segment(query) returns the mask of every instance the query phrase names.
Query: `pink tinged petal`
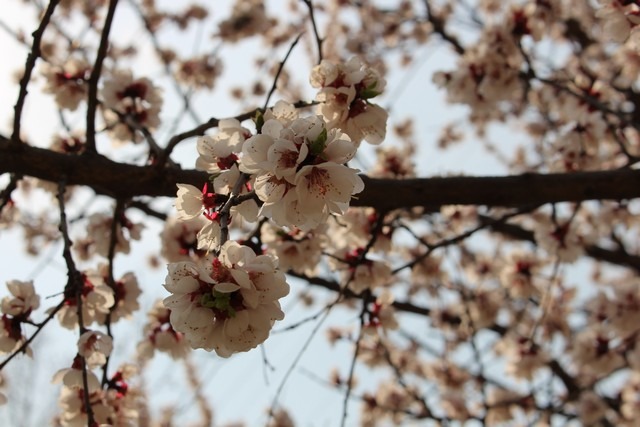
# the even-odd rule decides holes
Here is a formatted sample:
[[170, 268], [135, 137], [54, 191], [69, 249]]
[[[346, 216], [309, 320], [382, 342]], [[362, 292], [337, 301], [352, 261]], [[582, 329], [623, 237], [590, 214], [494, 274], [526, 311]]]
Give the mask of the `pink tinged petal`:
[[174, 282], [174, 286], [178, 293], [189, 293], [194, 292], [198, 290], [200, 285], [197, 279], [193, 277], [189, 276], [180, 278]]
[[244, 310], [237, 312], [235, 316], [230, 318], [226, 319], [224, 323], [224, 333], [228, 336], [234, 338], [239, 336], [247, 330], [249, 326], [249, 316], [247, 310]]
[[272, 138], [277, 139], [281, 137], [281, 132], [284, 128], [283, 124], [279, 120], [271, 119], [266, 121], [263, 125], [262, 130], [261, 129], [262, 134], [270, 136]]
[[266, 112], [272, 114], [275, 118], [281, 121], [287, 122], [295, 120], [298, 116], [298, 110], [291, 104], [285, 101], [279, 100], [270, 111]]
[[234, 283], [228, 282], [222, 282], [224, 283], [219, 283], [215, 285], [213, 287], [215, 291], [223, 293], [230, 293], [236, 291], [241, 288], [240, 287], [240, 286]]
[[231, 274], [237, 283], [239, 288], [249, 289], [253, 288], [251, 279], [250, 279], [249, 275], [246, 271], [242, 270], [232, 269]]
[[255, 258], [255, 254], [253, 250], [234, 241], [228, 241], [222, 246], [220, 260], [228, 267], [232, 267], [235, 265], [243, 265]]
[[365, 112], [356, 116], [352, 119], [363, 134], [366, 141], [372, 144], [377, 145], [383, 141], [386, 135], [386, 124], [388, 116], [387, 112], [379, 106], [375, 104], [367, 104]]
[[185, 319], [188, 326], [192, 329], [202, 328], [213, 323], [214, 319], [213, 312], [209, 309], [202, 307], [193, 307], [188, 313]]
[[201, 214], [204, 208], [202, 202], [202, 192], [194, 186], [186, 184], [177, 184], [178, 189], [176, 201], [176, 208], [181, 219], [192, 219]]
[[352, 193], [353, 194], [357, 194], [363, 191], [364, 189], [364, 183], [362, 179], [359, 175], [355, 174], [354, 177], [354, 187]]
[[255, 258], [249, 263], [247, 263], [246, 268], [253, 272], [264, 272], [273, 271], [277, 265], [276, 260], [269, 255], [260, 255]]
[[253, 311], [254, 316], [253, 320], [259, 324], [266, 325], [272, 325], [274, 321], [284, 319], [284, 314], [280, 308], [279, 302], [275, 301], [273, 303], [265, 305], [260, 306], [258, 309]]
[[240, 291], [243, 298], [243, 304], [248, 308], [254, 309], [258, 307], [260, 303], [260, 297], [259, 292], [252, 288], [250, 289], [242, 288]]
[[276, 203], [284, 197], [287, 189], [287, 185], [285, 181], [279, 179], [274, 175], [266, 173], [258, 176], [255, 180], [255, 191], [259, 199], [266, 203], [271, 204]]
[[255, 222], [258, 220], [259, 212], [259, 207], [254, 199], [250, 199], [244, 201], [238, 205], [232, 207], [231, 213], [232, 217], [236, 214], [241, 216], [245, 220], [249, 222]]
[[348, 135], [332, 130], [329, 134], [329, 140], [330, 140], [322, 154], [323, 159], [341, 164], [345, 163], [352, 159], [356, 152], [357, 146], [349, 139]]
[[242, 150], [243, 155], [241, 160], [240, 169], [243, 172], [252, 173], [259, 172], [264, 169], [268, 169], [267, 152], [269, 148], [273, 143], [273, 138], [267, 135], [262, 134], [258, 134], [246, 140], [243, 145]]
[[220, 238], [221, 230], [221, 225], [214, 221], [209, 221], [197, 234], [197, 249], [202, 250], [211, 251], [217, 246]]

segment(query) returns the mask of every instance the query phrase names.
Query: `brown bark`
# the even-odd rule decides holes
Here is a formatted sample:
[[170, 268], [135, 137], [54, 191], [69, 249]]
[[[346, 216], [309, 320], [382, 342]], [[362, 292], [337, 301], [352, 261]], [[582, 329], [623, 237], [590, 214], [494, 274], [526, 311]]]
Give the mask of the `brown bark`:
[[[556, 202], [574, 202], [586, 200], [619, 200], [640, 197], [640, 171], [628, 169], [560, 174], [530, 174], [496, 177], [469, 177], [465, 176], [421, 178], [403, 180], [370, 178], [363, 175], [366, 189], [352, 200], [352, 206], [370, 206], [383, 210], [421, 206], [430, 209], [436, 209], [443, 205], [462, 204], [512, 207], [533, 206]], [[119, 163], [97, 154], [70, 155], [58, 153], [24, 144], [11, 144], [7, 138], [0, 136], [0, 173], [12, 173], [57, 182], [64, 178], [68, 184], [88, 186], [98, 193], [121, 199], [126, 199], [138, 196], [176, 196], [176, 183], [185, 183], [200, 186], [207, 180], [207, 173], [194, 170], [183, 170], [176, 166], [143, 166]]]

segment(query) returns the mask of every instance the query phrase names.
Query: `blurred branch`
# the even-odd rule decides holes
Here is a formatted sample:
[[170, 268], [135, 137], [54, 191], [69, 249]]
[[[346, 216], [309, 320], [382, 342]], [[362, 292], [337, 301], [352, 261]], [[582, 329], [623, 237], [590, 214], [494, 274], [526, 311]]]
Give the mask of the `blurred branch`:
[[56, 7], [60, 0], [51, 0], [43, 16], [39, 26], [33, 34], [33, 42], [31, 50], [26, 61], [24, 73], [20, 82], [20, 88], [18, 98], [14, 107], [13, 133], [10, 140], [15, 143], [21, 142], [20, 136], [22, 112], [28, 91], [27, 87], [30, 81], [32, 72], [35, 66], [36, 61], [41, 53], [41, 42], [44, 32], [50, 21]]
[[[604, 261], [609, 263], [631, 268], [640, 273], [640, 256], [630, 254], [621, 249], [612, 250], [603, 248], [595, 245], [586, 245], [585, 250], [586, 254], [591, 257], [600, 261]], [[490, 224], [489, 229], [493, 230], [515, 239], [535, 242], [534, 233], [517, 225], [506, 223], [494, 222]], [[493, 221], [487, 217], [479, 215], [479, 219], [484, 222]]]
[[298, 43], [301, 37], [305, 33], [300, 33], [294, 40], [291, 44], [284, 58], [280, 63], [277, 71], [273, 80], [272, 86], [268, 94], [263, 107], [263, 111], [266, 111], [269, 105], [270, 100], [273, 94], [277, 88], [277, 83], [282, 72], [284, 68], [285, 64], [293, 50]]
[[86, 128], [86, 150], [89, 152], [96, 152], [95, 139], [96, 132], [95, 125], [95, 117], [98, 104], [97, 94], [99, 81], [102, 69], [102, 64], [108, 53], [109, 41], [109, 35], [115, 12], [118, 0], [110, 0], [109, 7], [102, 31], [100, 43], [93, 68], [88, 83], [88, 96]]
[[323, 41], [319, 34], [315, 17], [314, 8], [313, 4], [311, 0], [302, 0], [308, 8], [309, 12], [309, 16], [312, 26], [318, 52], [318, 59], [317, 64], [321, 64], [323, 57], [322, 47]]
[[[66, 183], [63, 177], [58, 184], [58, 193], [57, 197], [60, 213], [60, 223], [59, 228], [64, 242], [63, 255], [68, 271], [68, 281], [64, 293], [66, 302], [73, 296], [75, 300], [79, 333], [80, 338], [87, 330], [84, 325], [83, 312], [83, 298], [84, 279], [82, 275], [77, 269], [71, 253], [72, 242], [69, 236], [67, 220], [65, 210], [64, 196], [66, 188]], [[92, 427], [95, 423], [94, 416], [89, 394], [87, 365], [84, 356], [78, 354], [81, 363], [83, 390], [83, 402], [87, 417], [87, 425]]]

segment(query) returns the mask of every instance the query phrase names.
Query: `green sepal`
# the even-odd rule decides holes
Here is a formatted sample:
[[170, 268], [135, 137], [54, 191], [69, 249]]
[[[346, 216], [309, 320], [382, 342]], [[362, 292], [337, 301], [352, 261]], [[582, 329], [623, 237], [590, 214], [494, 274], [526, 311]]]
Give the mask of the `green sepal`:
[[261, 133], [261, 130], [264, 124], [264, 116], [262, 111], [258, 110], [255, 115], [253, 119], [253, 120], [255, 124], [257, 133]]
[[223, 293], [213, 290], [212, 293], [203, 294], [200, 300], [200, 305], [204, 307], [220, 311], [224, 313], [230, 317], [235, 317], [236, 311], [231, 305], [231, 293]]
[[318, 156], [323, 152], [326, 147], [326, 143], [328, 136], [327, 128], [323, 128], [323, 129], [318, 136], [314, 141], [310, 141], [309, 145], [309, 149], [312, 155]]
[[377, 85], [377, 81], [375, 81], [366, 88], [362, 90], [359, 94], [360, 99], [369, 99], [377, 96], [381, 93], [377, 91], [376, 92], [375, 88]]

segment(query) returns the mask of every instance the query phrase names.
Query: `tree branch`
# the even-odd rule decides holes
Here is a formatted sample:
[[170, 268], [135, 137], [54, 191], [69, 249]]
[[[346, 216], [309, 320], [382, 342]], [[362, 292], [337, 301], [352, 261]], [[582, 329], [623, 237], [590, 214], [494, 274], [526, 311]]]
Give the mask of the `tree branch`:
[[100, 44], [92, 71], [88, 83], [89, 88], [86, 124], [86, 150], [92, 152], [96, 152], [95, 139], [95, 118], [98, 101], [97, 97], [98, 85], [102, 70], [102, 64], [108, 53], [109, 39], [109, 35], [115, 12], [118, 0], [111, 0], [109, 6], [101, 36]]
[[28, 90], [27, 88], [37, 59], [41, 53], [41, 49], [40, 45], [44, 32], [50, 21], [56, 7], [60, 0], [51, 0], [43, 16], [40, 24], [38, 28], [33, 34], [33, 42], [31, 51], [28, 56], [26, 61], [24, 73], [20, 82], [20, 89], [17, 102], [14, 107], [14, 112], [13, 131], [11, 139], [15, 144], [20, 142], [21, 117]]
[[[630, 254], [621, 249], [613, 250], [607, 249], [594, 245], [585, 245], [585, 251], [587, 255], [599, 261], [603, 261], [622, 266], [628, 267], [640, 272], [640, 256]], [[514, 224], [504, 223], [494, 223], [489, 226], [490, 229], [516, 239], [533, 242], [535, 243], [534, 233], [519, 226]], [[485, 223], [489, 220], [494, 221], [488, 217], [480, 216], [480, 220]]]
[[[640, 170], [620, 169], [619, 170], [557, 174], [528, 174], [498, 177], [441, 177], [400, 180], [390, 179], [376, 179], [363, 176], [366, 189], [352, 200], [351, 206], [370, 206], [382, 211], [404, 208], [421, 207], [433, 210], [445, 205], [457, 204], [518, 207], [560, 202], [574, 202], [586, 200], [620, 200], [640, 197]], [[7, 138], [0, 136], [0, 173], [15, 173], [34, 177], [51, 182], [57, 182], [64, 177], [69, 185], [82, 185], [90, 187], [99, 194], [107, 195], [117, 199], [127, 199], [138, 196], [176, 196], [176, 182], [200, 186], [208, 180], [206, 172], [170, 167], [139, 166], [115, 162], [103, 156], [87, 153], [81, 156], [62, 154], [24, 144], [12, 145]]]

